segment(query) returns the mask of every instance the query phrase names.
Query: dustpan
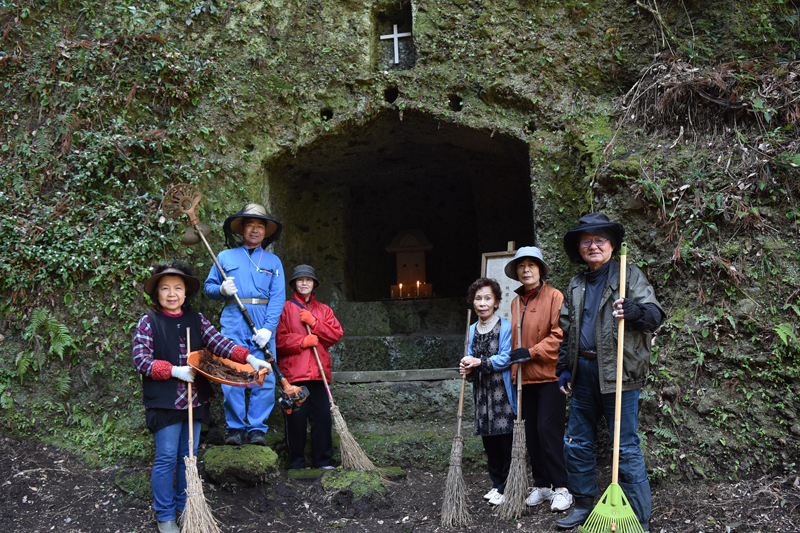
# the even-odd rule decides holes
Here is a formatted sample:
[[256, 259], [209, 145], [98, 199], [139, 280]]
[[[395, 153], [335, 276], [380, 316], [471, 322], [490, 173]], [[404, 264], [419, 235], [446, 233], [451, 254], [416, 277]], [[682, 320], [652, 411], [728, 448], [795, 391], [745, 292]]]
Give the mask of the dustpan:
[[200, 367], [200, 360], [206, 354], [214, 359], [215, 364], [223, 365], [232, 370], [249, 373], [254, 373], [255, 369], [249, 364], [243, 364], [237, 363], [228, 359], [218, 357], [204, 350], [190, 352], [188, 359], [188, 364], [193, 367], [196, 371], [209, 379], [219, 383], [228, 385], [251, 388], [262, 386], [268, 369], [263, 368], [259, 371], [257, 379], [248, 382], [234, 381], [218, 375], [204, 371]]
[[[638, 518], [633, 511], [618, 482], [620, 435], [623, 360], [624, 317], [619, 322], [617, 354], [614, 435], [612, 473], [612, 481], [583, 525], [578, 528], [581, 533], [644, 533]], [[627, 243], [622, 243], [620, 253], [620, 281], [619, 298], [625, 298]]]

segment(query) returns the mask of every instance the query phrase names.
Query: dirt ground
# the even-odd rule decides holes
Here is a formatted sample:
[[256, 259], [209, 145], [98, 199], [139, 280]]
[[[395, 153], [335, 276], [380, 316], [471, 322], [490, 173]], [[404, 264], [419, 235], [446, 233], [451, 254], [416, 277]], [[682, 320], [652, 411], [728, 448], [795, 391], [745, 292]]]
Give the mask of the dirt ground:
[[[154, 515], [149, 502], [132, 498], [115, 486], [114, 480], [118, 469], [90, 470], [77, 458], [54, 448], [5, 438], [0, 441], [0, 532], [5, 533], [42, 533], [50, 531], [68, 533], [148, 533], [156, 531]], [[427, 532], [444, 531], [439, 525], [440, 507], [446, 474], [410, 470], [405, 477], [394, 482], [387, 498], [367, 508], [351, 505], [346, 495], [324, 498], [317, 482], [288, 480], [285, 472], [279, 472], [271, 483], [230, 493], [204, 481], [205, 494], [224, 532], [313, 532], [332, 531], [355, 532]], [[718, 531], [729, 532], [800, 532], [800, 478], [766, 478], [713, 485], [653, 487], [653, 510], [650, 531], [690, 533]], [[481, 496], [490, 487], [486, 474], [466, 474], [466, 480], [473, 519], [472, 524], [461, 530], [474, 532], [555, 531], [554, 522], [562, 515], [545, 508], [532, 509], [517, 523], [498, 522], [492, 515], [492, 508]], [[601, 472], [601, 487], [605, 485], [608, 472]]]

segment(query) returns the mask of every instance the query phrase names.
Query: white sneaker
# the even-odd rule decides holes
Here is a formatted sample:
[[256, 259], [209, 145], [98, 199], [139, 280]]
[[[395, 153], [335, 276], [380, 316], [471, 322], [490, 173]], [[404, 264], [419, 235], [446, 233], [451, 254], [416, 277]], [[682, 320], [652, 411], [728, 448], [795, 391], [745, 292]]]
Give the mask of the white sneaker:
[[493, 488], [482, 497], [487, 500], [491, 500], [498, 492], [496, 488]]
[[530, 491], [529, 495], [525, 501], [527, 506], [535, 506], [540, 504], [545, 501], [551, 501], [554, 493], [551, 489], [544, 487], [533, 487]]
[[503, 504], [505, 501], [505, 497], [504, 495], [497, 492], [489, 501], [489, 503], [496, 506], [497, 505]]
[[566, 488], [557, 488], [553, 493], [551, 501], [551, 511], [555, 512], [558, 511], [565, 511], [573, 504], [573, 497]]

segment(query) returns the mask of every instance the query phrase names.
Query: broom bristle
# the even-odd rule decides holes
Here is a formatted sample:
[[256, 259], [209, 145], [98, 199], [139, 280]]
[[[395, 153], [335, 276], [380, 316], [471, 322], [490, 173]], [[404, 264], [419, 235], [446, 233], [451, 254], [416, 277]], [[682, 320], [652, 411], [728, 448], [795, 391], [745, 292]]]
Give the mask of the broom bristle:
[[202, 485], [197, 469], [196, 458], [184, 457], [186, 468], [186, 475], [187, 485], [186, 492], [187, 496], [185, 508], [180, 520], [182, 531], [188, 533], [221, 533], [217, 521], [213, 516], [204, 497]]
[[348, 429], [347, 425], [340, 412], [338, 406], [332, 404], [331, 408], [333, 424], [340, 438], [340, 444], [342, 460], [342, 466], [346, 469], [352, 470], [369, 471], [376, 470], [376, 468], [360, 447]]
[[505, 499], [503, 503], [498, 506], [498, 515], [501, 520], [510, 520], [519, 518], [525, 510], [525, 501], [527, 489], [526, 452], [525, 431], [524, 420], [515, 420], [514, 424], [512, 446], [512, 457], [504, 493]]
[[452, 446], [449, 467], [442, 506], [441, 526], [450, 528], [463, 526], [470, 522], [470, 518], [466, 495], [466, 486], [462, 474], [461, 464], [463, 445], [463, 439], [458, 434], [454, 439]]

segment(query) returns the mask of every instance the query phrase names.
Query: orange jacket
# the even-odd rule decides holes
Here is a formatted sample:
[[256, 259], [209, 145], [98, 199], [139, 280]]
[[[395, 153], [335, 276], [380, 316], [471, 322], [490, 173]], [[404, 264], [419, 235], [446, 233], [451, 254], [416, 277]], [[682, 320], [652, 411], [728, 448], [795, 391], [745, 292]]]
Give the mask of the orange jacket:
[[[558, 359], [558, 350], [564, 334], [559, 324], [559, 317], [564, 296], [560, 291], [543, 282], [539, 288], [524, 294], [522, 286], [516, 291], [518, 295], [512, 301], [512, 350], [520, 347], [517, 338], [517, 301], [522, 308], [522, 347], [528, 348], [531, 355], [531, 362], [522, 363], [522, 385], [557, 381], [555, 370]], [[512, 365], [512, 379], [516, 384], [517, 365]]]

